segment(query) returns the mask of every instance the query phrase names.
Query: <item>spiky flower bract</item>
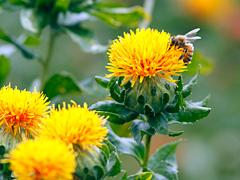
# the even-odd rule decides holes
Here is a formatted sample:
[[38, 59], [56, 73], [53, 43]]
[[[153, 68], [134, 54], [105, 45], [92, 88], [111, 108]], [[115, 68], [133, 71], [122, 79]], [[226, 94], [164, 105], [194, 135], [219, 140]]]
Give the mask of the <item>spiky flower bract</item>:
[[49, 107], [48, 108], [49, 103], [46, 97], [41, 93], [34, 91], [35, 92], [30, 92], [26, 90], [20, 90], [16, 87], [12, 89], [10, 85], [4, 87], [0, 89], [0, 130], [2, 138], [6, 136], [7, 137], [11, 137], [20, 140], [24, 137], [28, 137], [32, 136], [39, 125], [42, 119], [46, 117]]
[[20, 180], [69, 180], [73, 179], [71, 174], [74, 172], [76, 165], [74, 152], [64, 143], [62, 141], [58, 140], [44, 139], [40, 138], [33, 140], [26, 140], [21, 143], [14, 149], [9, 153], [9, 159], [10, 167], [17, 179]]
[[69, 104], [67, 105], [64, 103], [62, 108], [54, 108], [51, 112], [50, 116], [45, 119], [39, 130], [39, 136], [42, 137], [57, 139], [60, 139], [66, 143], [75, 147], [77, 146], [84, 150], [91, 151], [95, 147], [100, 147], [105, 138], [107, 134], [107, 129], [108, 128], [104, 127], [105, 120], [98, 116], [98, 114], [93, 111], [89, 111], [86, 105], [83, 107], [81, 107], [75, 103], [71, 105]]
[[130, 31], [130, 33], [124, 33], [124, 36], [117, 39], [113, 42], [108, 51], [109, 58], [109, 62], [107, 68], [110, 73], [112, 74], [108, 74], [107, 77], [124, 77], [123, 84], [131, 80], [132, 86], [139, 80], [140, 83], [146, 78], [158, 77], [163, 78], [171, 82], [173, 82], [172, 76], [178, 76], [180, 72], [182, 72], [185, 70], [186, 66], [180, 58], [183, 53], [183, 49], [175, 46], [171, 46], [171, 38], [170, 34], [163, 31], [161, 33], [157, 30], [148, 28], [149, 29], [137, 29], [136, 32]]

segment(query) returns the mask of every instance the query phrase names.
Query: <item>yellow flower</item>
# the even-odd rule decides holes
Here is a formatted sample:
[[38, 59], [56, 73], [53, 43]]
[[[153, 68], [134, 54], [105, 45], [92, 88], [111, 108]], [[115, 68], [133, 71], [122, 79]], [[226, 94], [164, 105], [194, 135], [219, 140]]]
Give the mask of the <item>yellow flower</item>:
[[45, 119], [42, 125], [39, 130], [39, 136], [42, 137], [52, 138], [56, 139], [60, 139], [66, 143], [75, 147], [79, 147], [84, 150], [90, 150], [95, 147], [100, 147], [105, 138], [107, 134], [107, 128], [103, 126], [105, 121], [94, 112], [88, 110], [86, 106], [82, 107], [74, 103], [73, 105], [67, 105], [64, 103], [62, 108], [57, 108], [59, 109], [54, 108], [51, 113], [49, 117]]
[[124, 77], [123, 85], [129, 81], [131, 81], [133, 87], [137, 80], [141, 82], [145, 79], [143, 78], [159, 77], [163, 78], [171, 82], [175, 82], [174, 81], [171, 76], [176, 76], [186, 68], [186, 66], [183, 61], [179, 59], [183, 52], [183, 48], [178, 48], [174, 46], [170, 46], [171, 40], [171, 35], [165, 32], [160, 32], [156, 30], [148, 28], [149, 29], [137, 29], [136, 32], [130, 31], [130, 33], [124, 33], [124, 36], [117, 39], [113, 42], [108, 51], [109, 58], [109, 62], [107, 68], [110, 73], [112, 74], [108, 74], [107, 77]]
[[18, 180], [69, 180], [73, 179], [71, 174], [74, 172], [76, 165], [74, 153], [68, 148], [66, 144], [58, 140], [43, 139], [41, 138], [34, 140], [26, 140], [21, 143], [14, 149], [9, 153], [9, 158], [8, 162], [10, 163], [10, 167], [14, 174]]
[[32, 136], [35, 130], [38, 126], [40, 121], [47, 115], [49, 107], [48, 108], [49, 103], [44, 95], [38, 92], [31, 92], [24, 90], [20, 90], [16, 88], [18, 87], [12, 88], [8, 85], [0, 89], [0, 125], [1, 135], [4, 136], [4, 135], [13, 137], [20, 140], [24, 137]]

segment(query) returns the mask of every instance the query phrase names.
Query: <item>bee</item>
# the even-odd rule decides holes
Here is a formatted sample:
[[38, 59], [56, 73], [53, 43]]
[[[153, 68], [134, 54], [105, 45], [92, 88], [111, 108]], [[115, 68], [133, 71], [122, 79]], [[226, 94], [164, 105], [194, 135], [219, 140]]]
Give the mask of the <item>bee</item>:
[[173, 45], [174, 46], [178, 48], [183, 48], [184, 52], [180, 57], [179, 59], [182, 60], [185, 64], [189, 64], [191, 62], [194, 50], [193, 41], [194, 43], [197, 39], [198, 40], [202, 38], [200, 36], [196, 36], [198, 31], [201, 29], [199, 28], [197, 28], [189, 32], [184, 35], [171, 36], [171, 42], [170, 49]]

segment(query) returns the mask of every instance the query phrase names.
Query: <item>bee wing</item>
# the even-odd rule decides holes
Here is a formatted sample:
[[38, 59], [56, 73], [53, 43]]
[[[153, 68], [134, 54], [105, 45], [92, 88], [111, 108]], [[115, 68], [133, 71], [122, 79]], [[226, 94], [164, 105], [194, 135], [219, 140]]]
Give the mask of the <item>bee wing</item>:
[[192, 37], [196, 36], [196, 35], [200, 30], [200, 28], [195, 28], [197, 29], [194, 29], [191, 31], [185, 34], [186, 37]]
[[195, 40], [200, 40], [202, 38], [199, 36], [195, 36], [193, 37], [186, 37], [186, 41], [191, 43], [197, 41]]

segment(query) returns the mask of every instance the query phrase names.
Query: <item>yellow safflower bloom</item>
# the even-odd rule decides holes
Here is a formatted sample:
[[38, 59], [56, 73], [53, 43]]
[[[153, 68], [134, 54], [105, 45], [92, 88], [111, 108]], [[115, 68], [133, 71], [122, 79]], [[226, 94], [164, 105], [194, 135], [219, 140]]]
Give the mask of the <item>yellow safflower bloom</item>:
[[41, 93], [34, 91], [35, 92], [30, 92], [26, 90], [20, 90], [16, 87], [12, 89], [10, 85], [4, 87], [0, 89], [0, 136], [10, 136], [20, 140], [24, 137], [32, 136], [35, 130], [38, 126], [40, 121], [47, 115], [49, 107], [48, 108], [49, 102], [47, 102], [47, 98]]
[[43, 139], [39, 138], [41, 139], [23, 141], [14, 149], [9, 153], [9, 159], [10, 167], [13, 172], [14, 176], [19, 180], [69, 180], [73, 179], [72, 174], [75, 170], [76, 165], [74, 152], [68, 148], [66, 144], [61, 141], [57, 140]]
[[100, 147], [105, 138], [107, 134], [107, 129], [108, 128], [104, 127], [105, 120], [98, 116], [98, 114], [93, 111], [89, 111], [86, 105], [83, 107], [81, 107], [75, 103], [71, 105], [69, 104], [67, 105], [64, 103], [62, 108], [54, 108], [51, 112], [49, 117], [45, 119], [41, 126], [39, 130], [39, 136], [42, 137], [57, 139], [61, 139], [63, 141], [67, 144], [71, 145], [74, 147], [79, 147], [84, 150], [90, 150], [95, 147]]
[[131, 80], [132, 86], [136, 83], [138, 79], [140, 83], [145, 79], [143, 78], [159, 77], [163, 78], [171, 82], [175, 82], [174, 81], [171, 76], [176, 76], [186, 68], [186, 66], [180, 58], [183, 53], [183, 49], [171, 45], [171, 35], [163, 31], [161, 33], [157, 30], [148, 28], [149, 29], [137, 29], [136, 32], [130, 31], [130, 33], [124, 33], [124, 36], [114, 40], [108, 51], [109, 58], [109, 62], [107, 67], [106, 67], [111, 74], [108, 74], [107, 77], [124, 77], [123, 85], [124, 84]]

